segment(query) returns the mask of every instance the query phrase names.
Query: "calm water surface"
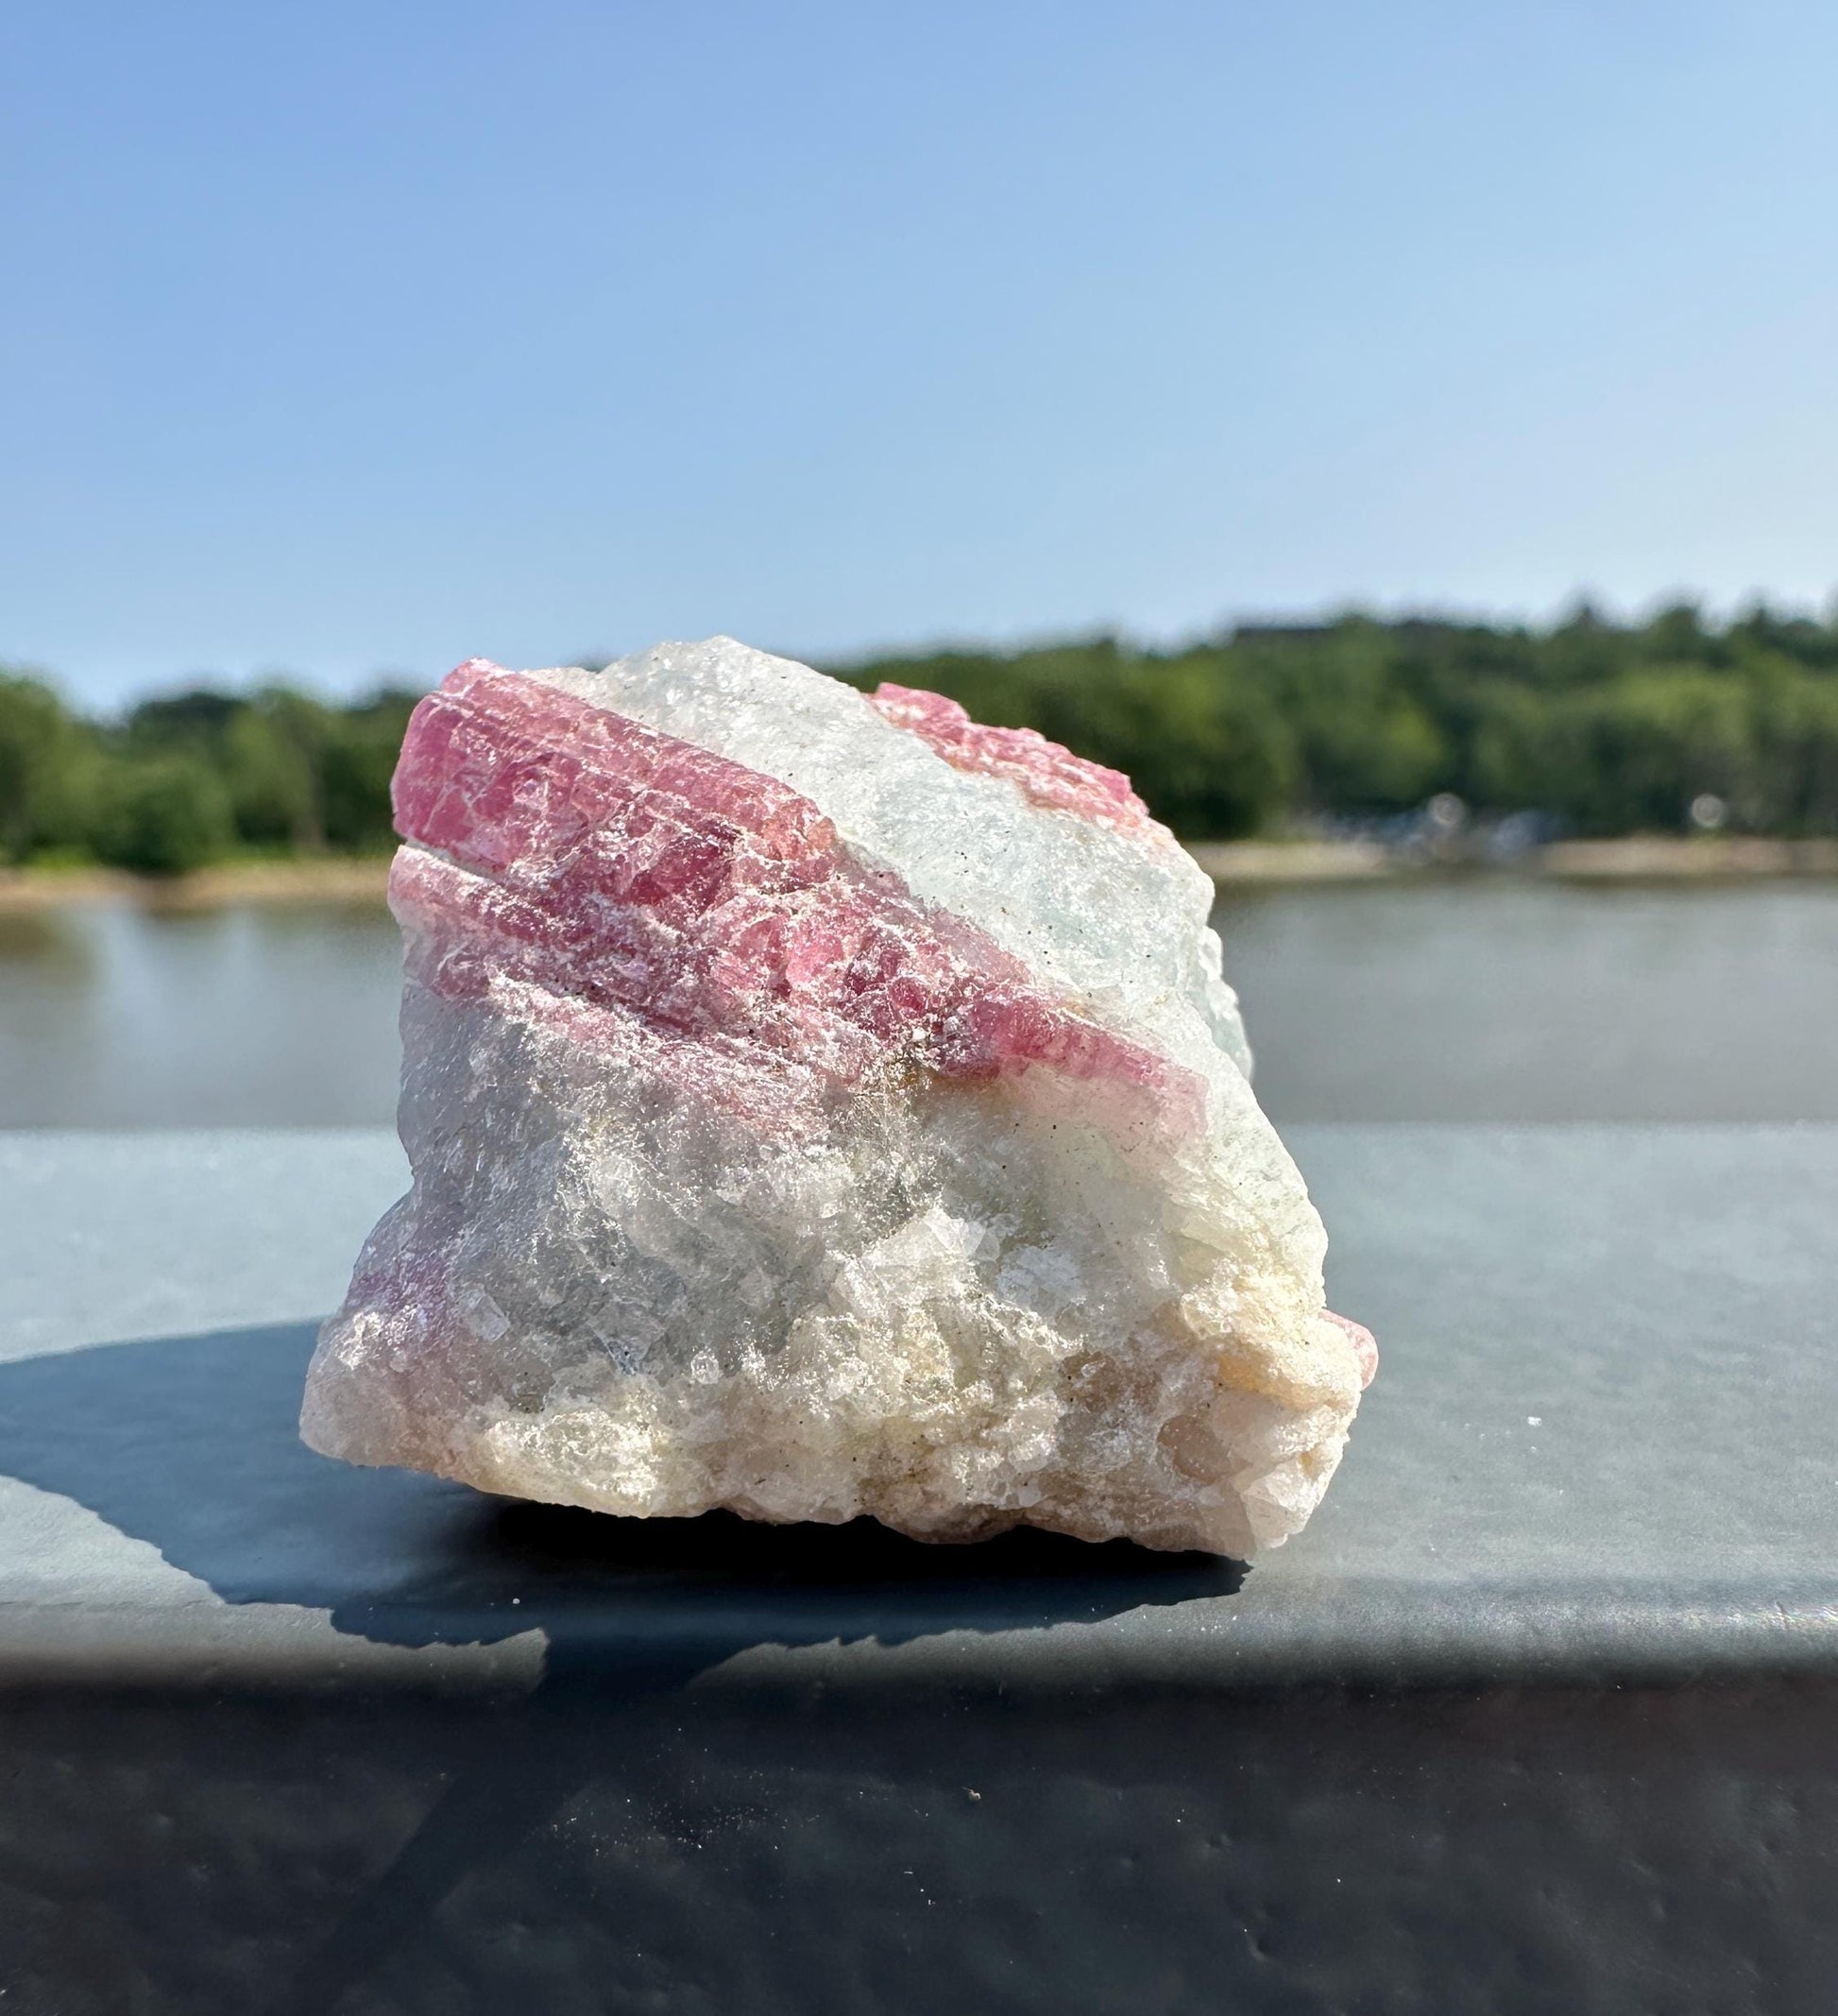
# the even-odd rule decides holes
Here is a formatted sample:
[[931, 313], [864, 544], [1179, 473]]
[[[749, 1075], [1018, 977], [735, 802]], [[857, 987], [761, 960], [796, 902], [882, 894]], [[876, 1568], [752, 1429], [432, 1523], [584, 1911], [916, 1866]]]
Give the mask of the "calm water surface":
[[[1498, 880], [1265, 891], [1226, 899], [1217, 914], [1257, 1051], [1259, 1097], [1278, 1119], [1838, 1119], [1838, 884], [1781, 882], [1720, 889], [1577, 889]], [[398, 933], [380, 908], [301, 905], [176, 917], [98, 906], [0, 921], [0, 1125], [141, 1126], [366, 1122], [391, 1117], [397, 1073]]]
[[41, 916], [0, 916], [0, 1125], [148, 1126], [366, 1122], [391, 1118], [399, 1063], [396, 1022], [400, 964], [399, 931], [382, 906], [298, 905], [162, 916], [126, 907], [80, 906]]
[[1279, 1119], [1775, 1120], [1838, 1119], [1838, 883], [1784, 881], [1718, 888], [1591, 888], [1479, 879], [1471, 881], [1334, 888], [1234, 897], [1215, 914], [1227, 945], [1227, 970], [1243, 995], [1262, 1102]]

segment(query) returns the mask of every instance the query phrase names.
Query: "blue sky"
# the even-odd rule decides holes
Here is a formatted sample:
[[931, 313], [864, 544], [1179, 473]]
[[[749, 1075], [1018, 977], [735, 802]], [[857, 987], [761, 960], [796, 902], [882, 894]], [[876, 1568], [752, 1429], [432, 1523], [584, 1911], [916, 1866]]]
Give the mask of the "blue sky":
[[0, 21], [0, 658], [47, 665], [84, 701], [283, 668], [335, 692], [389, 669], [426, 678], [475, 651], [525, 664], [715, 630], [816, 657], [894, 642], [1120, 626], [1148, 638], [1352, 601], [1546, 614], [1580, 588], [1627, 608], [1681, 587], [1728, 607], [1755, 589], [1811, 605], [1838, 586], [1838, 11], [1828, 4], [468, 4], [103, 6], [17, 0]]

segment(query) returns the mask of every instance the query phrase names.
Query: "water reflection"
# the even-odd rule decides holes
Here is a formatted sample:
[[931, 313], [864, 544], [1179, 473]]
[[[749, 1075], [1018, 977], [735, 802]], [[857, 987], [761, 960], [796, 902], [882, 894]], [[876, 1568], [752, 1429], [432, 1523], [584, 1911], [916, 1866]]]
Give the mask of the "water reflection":
[[26, 930], [0, 937], [0, 1125], [153, 1126], [352, 1123], [387, 1119], [393, 1109], [398, 1063], [395, 1024], [400, 968], [398, 932], [381, 906], [301, 905], [157, 914], [126, 906], [95, 905], [5, 921]]
[[7, 967], [13, 963], [32, 962], [45, 967], [60, 965], [69, 973], [86, 971], [90, 965], [88, 943], [68, 913], [54, 911], [10, 914], [0, 910], [0, 986], [4, 985]]
[[1227, 969], [1245, 998], [1262, 1102], [1277, 1119], [1320, 1120], [1684, 1121], [1838, 1119], [1838, 883], [1787, 880], [1710, 888], [1594, 887], [1483, 878], [1236, 895], [1215, 914], [1227, 946]]
[[[1838, 1119], [1838, 884], [1807, 881], [1691, 889], [1589, 889], [1483, 878], [1235, 894], [1217, 913], [1259, 1057], [1259, 1095], [1277, 1119]], [[380, 905], [308, 904], [158, 914], [110, 905], [0, 916], [0, 1125], [159, 1126], [377, 1123], [392, 1117], [397, 1075], [398, 932]]]

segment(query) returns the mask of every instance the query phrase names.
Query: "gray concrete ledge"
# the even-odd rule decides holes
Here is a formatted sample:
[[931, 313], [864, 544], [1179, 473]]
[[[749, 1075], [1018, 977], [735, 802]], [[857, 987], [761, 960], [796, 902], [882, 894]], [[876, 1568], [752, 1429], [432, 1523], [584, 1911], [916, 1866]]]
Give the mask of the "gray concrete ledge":
[[976, 1549], [925, 1549], [871, 1529], [767, 1530], [724, 1518], [657, 1526], [490, 1500], [433, 1479], [330, 1464], [298, 1444], [293, 1422], [314, 1323], [403, 1172], [394, 1142], [374, 1133], [0, 1136], [0, 2007], [32, 2016], [593, 2012], [774, 2016], [1269, 2011], [1287, 2016], [1825, 2015], [1838, 1971], [1838, 1128], [1529, 1129], [1299, 1128], [1294, 1143], [1331, 1227], [1333, 1300], [1376, 1328], [1386, 1356], [1341, 1478], [1305, 1535], [1252, 1567], [1018, 1534]]
[[332, 1464], [298, 1445], [293, 1422], [315, 1315], [335, 1297], [358, 1238], [402, 1180], [397, 1147], [382, 1134], [0, 1136], [0, 1683], [422, 1687], [441, 1692], [534, 1687], [557, 1651], [616, 1670], [662, 1659], [704, 1686], [1223, 1686], [1655, 1682], [1716, 1676], [1838, 1675], [1838, 1372], [1831, 1284], [1838, 1279], [1838, 1128], [1526, 1129], [1300, 1128], [1295, 1143], [1332, 1229], [1334, 1299], [1379, 1331], [1386, 1358], [1328, 1503], [1302, 1537], [1251, 1567], [1021, 1534], [975, 1549], [927, 1549], [870, 1528], [766, 1529], [724, 1518], [652, 1525], [491, 1500], [434, 1479]]

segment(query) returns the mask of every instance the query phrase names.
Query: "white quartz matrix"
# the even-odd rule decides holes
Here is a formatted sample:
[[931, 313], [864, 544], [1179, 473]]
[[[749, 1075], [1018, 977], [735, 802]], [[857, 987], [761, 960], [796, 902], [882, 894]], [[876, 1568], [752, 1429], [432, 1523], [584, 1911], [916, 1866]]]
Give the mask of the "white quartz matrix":
[[597, 672], [462, 666], [416, 710], [398, 772], [391, 902], [407, 940], [400, 1126], [415, 1183], [373, 1232], [310, 1370], [301, 1432], [327, 1455], [432, 1471], [492, 1492], [649, 1517], [726, 1507], [757, 1520], [841, 1522], [864, 1514], [924, 1539], [970, 1540], [1025, 1522], [1084, 1537], [1244, 1555], [1299, 1531], [1331, 1480], [1374, 1356], [1370, 1336], [1323, 1310], [1323, 1230], [1295, 1167], [1252, 1097], [1241, 1028], [1208, 918], [1211, 884], [1119, 777], [1026, 731], [982, 728], [941, 697], [886, 686], [871, 698], [801, 665], [718, 640], [661, 646]]

